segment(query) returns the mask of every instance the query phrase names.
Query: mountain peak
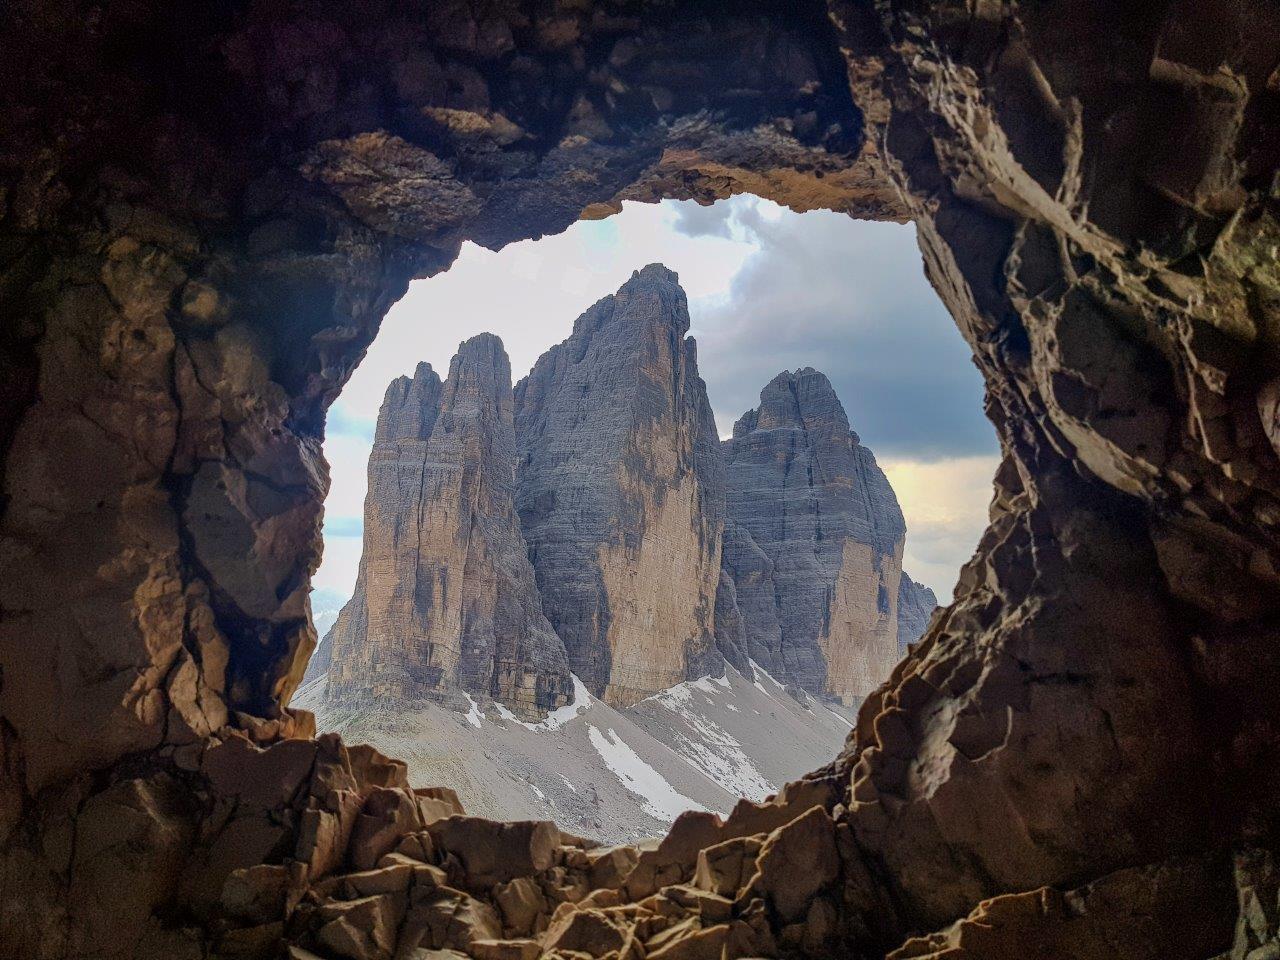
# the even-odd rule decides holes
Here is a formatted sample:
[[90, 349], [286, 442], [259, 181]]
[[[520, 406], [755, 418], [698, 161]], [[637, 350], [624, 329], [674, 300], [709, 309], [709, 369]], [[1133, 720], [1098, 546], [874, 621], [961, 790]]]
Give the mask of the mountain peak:
[[657, 280], [679, 285], [678, 273], [670, 269], [663, 264], [655, 262], [633, 271], [630, 281], [647, 280]]
[[482, 332], [461, 343], [458, 348], [456, 356], [491, 358], [500, 356], [504, 358], [507, 356], [503, 342], [500, 337], [490, 332]]
[[804, 367], [794, 371], [782, 371], [761, 390], [759, 407], [746, 412], [734, 425], [733, 437], [738, 438], [754, 431], [787, 428], [805, 430], [824, 425], [849, 432], [855, 444], [861, 441], [851, 429], [846, 413], [828, 377], [813, 367]]

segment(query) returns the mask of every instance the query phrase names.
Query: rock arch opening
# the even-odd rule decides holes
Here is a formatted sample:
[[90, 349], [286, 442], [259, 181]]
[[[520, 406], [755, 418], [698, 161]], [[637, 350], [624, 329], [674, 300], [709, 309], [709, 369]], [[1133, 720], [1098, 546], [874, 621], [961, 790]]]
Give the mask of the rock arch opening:
[[[582, 221], [563, 234], [490, 252], [467, 246], [449, 274], [411, 285], [329, 415], [325, 557], [312, 598], [320, 642], [291, 706], [315, 712], [318, 727], [407, 761], [411, 784], [454, 787], [469, 813], [507, 820], [551, 818], [563, 829], [603, 842], [659, 836], [684, 809], [729, 813], [738, 799], [762, 800], [839, 753], [862, 700], [887, 678], [972, 553], [983, 525], [998, 454], [980, 405], [981, 381], [921, 269], [912, 228], [823, 213], [795, 214], [752, 196], [703, 207], [689, 201], [627, 207], [607, 221]], [[885, 472], [906, 484], [898, 496]]]
[[[1273, 915], [1236, 906], [1275, 896], [1277, 728], [1277, 297], [1275, 9], [1266, 3], [1180, 2], [1100, 12], [1091, 3], [988, 7], [831, 3], [544, 6], [220, 6], [180, 19], [158, 4], [104, 5], [77, 19], [18, 3], [4, 14], [0, 211], [4, 284], [0, 628], [3, 855], [5, 949], [27, 956], [268, 955], [282, 944], [348, 958], [449, 946], [492, 957], [514, 950], [723, 951], [736, 955], [993, 955], [1032, 943], [1043, 956], [1243, 954], [1277, 938]], [[635, 864], [562, 843], [542, 826], [420, 825], [449, 811], [448, 796], [406, 791], [402, 768], [368, 750], [310, 738], [307, 717], [284, 710], [312, 643], [305, 592], [318, 555], [322, 414], [410, 278], [443, 270], [465, 237], [493, 246], [555, 230], [630, 198], [712, 198], [744, 189], [794, 206], [916, 222], [928, 274], [974, 351], [1003, 450], [991, 525], [951, 604], [918, 649], [866, 703], [847, 751], [765, 808], [741, 808], [726, 824], [691, 816]], [[568, 902], [514, 948], [498, 895], [534, 882]], [[495, 843], [521, 855], [496, 864]]]

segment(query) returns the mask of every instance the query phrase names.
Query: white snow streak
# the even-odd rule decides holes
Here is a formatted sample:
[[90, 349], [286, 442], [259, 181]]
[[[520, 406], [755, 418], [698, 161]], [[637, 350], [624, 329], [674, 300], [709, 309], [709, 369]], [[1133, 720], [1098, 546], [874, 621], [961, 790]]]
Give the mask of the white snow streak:
[[641, 799], [646, 812], [655, 818], [668, 823], [687, 810], [707, 811], [706, 807], [678, 792], [652, 767], [648, 764], [610, 728], [604, 735], [594, 726], [588, 725], [588, 734], [593, 745], [609, 769], [627, 789]]
[[764, 695], [772, 699], [776, 698], [761, 684], [759, 678], [761, 675], [768, 679], [775, 687], [780, 692], [785, 692], [785, 687], [781, 684], [757, 663], [753, 660], [748, 659], [753, 670], [757, 675], [753, 685]]
[[[724, 676], [716, 678], [705, 676], [696, 680], [683, 682], [649, 697], [647, 701], [675, 715], [680, 720], [669, 728], [670, 744], [683, 759], [729, 792], [760, 801], [777, 788], [762, 775], [743, 749], [741, 743], [711, 719], [724, 707], [736, 712], [739, 708], [728, 702], [733, 696], [733, 686], [727, 670]], [[694, 690], [704, 695], [701, 699], [694, 696]], [[682, 728], [687, 728], [692, 735], [685, 734]]]
[[462, 695], [467, 701], [469, 705], [469, 710], [465, 717], [466, 721], [478, 730], [481, 726], [482, 714], [476, 701], [467, 693], [463, 691]]
[[854, 724], [842, 715], [828, 707], [826, 709], [839, 721], [850, 729], [854, 729]]

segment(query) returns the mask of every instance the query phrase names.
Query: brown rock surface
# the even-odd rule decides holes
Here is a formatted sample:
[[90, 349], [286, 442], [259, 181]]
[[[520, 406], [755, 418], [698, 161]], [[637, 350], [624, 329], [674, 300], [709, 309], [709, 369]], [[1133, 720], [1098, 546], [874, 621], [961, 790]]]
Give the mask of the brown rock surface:
[[[1266, 869], [1230, 869], [1233, 852], [1260, 862], [1278, 849], [1280, 474], [1273, 387], [1279, 370], [1277, 9], [1262, 0], [1116, 4], [817, 3], [569, 6], [436, 4], [211, 5], [181, 14], [150, 0], [67, 12], [19, 0], [0, 13], [0, 862], [5, 894], [0, 950], [15, 957], [152, 957], [324, 955], [318, 931], [347, 916], [329, 937], [343, 949], [384, 950], [396, 901], [354, 909], [328, 872], [346, 869], [354, 818], [394, 769], [321, 737], [312, 768], [287, 801], [202, 775], [202, 754], [238, 737], [260, 748], [313, 735], [308, 717], [286, 709], [313, 643], [306, 591], [319, 554], [323, 413], [409, 278], [443, 270], [466, 238], [494, 247], [614, 210], [621, 198], [716, 197], [751, 188], [793, 206], [915, 221], [927, 272], [973, 349], [1004, 451], [989, 528], [947, 607], [889, 682], [869, 697], [846, 753], [826, 771], [844, 795], [830, 808], [842, 868], [838, 896], [819, 895], [801, 921], [781, 927], [762, 900], [743, 903], [730, 925], [736, 955], [876, 956], [968, 917], [985, 899], [1025, 898], [1010, 928], [1051, 950], [1078, 943], [1044, 904], [1123, 875], [1117, 911], [1087, 909], [1092, 942], [1118, 943], [1162, 887], [1147, 868], [1195, 853], [1208, 875], [1186, 879], [1197, 905], [1148, 930], [1168, 960], [1271, 948]], [[407, 891], [395, 949], [461, 950], [504, 934], [494, 908], [421, 872]], [[227, 876], [262, 864], [306, 871], [277, 921], [237, 920], [220, 903]], [[694, 938], [688, 907], [654, 889], [640, 901], [590, 908], [639, 941]], [[588, 893], [586, 878], [559, 864], [538, 885], [549, 902]]]

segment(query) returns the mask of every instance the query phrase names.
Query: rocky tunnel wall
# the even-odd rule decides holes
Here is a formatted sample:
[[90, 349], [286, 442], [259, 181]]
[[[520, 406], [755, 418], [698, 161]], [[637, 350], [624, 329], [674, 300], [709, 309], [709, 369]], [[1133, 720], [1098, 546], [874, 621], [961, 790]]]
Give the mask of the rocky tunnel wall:
[[[1176, 874], [1206, 912], [1179, 914], [1227, 948], [1235, 905], [1230, 856], [1275, 845], [1280, 424], [1277, 11], [1270, 3], [1170, 2], [1120, 10], [1098, 4], [847, 3], [222, 4], [177, 18], [159, 4], [13, 4], [3, 17], [0, 95], [0, 451], [0, 811], [6, 898], [41, 908], [1, 923], [0, 941], [36, 956], [137, 954], [156, 929], [204, 928], [216, 910], [198, 881], [217, 876], [209, 823], [230, 780], [209, 772], [210, 749], [242, 733], [259, 746], [312, 736], [308, 717], [285, 708], [314, 642], [306, 591], [320, 551], [323, 413], [410, 279], [445, 270], [466, 238], [494, 247], [614, 211], [621, 199], [714, 198], [748, 190], [796, 207], [916, 222], [927, 273], [973, 348], [1003, 451], [989, 530], [960, 577], [955, 600], [865, 708], [845, 753], [814, 779], [837, 785], [843, 885], [830, 941], [871, 956], [962, 917], [984, 898], [1050, 886], [1069, 889], [1138, 869]], [[298, 797], [241, 856], [278, 863], [301, 825]], [[1125, 875], [1129, 899], [1180, 887]], [[103, 889], [131, 876], [129, 903], [106, 910]], [[1166, 936], [1189, 957], [1203, 944], [1173, 925]], [[356, 771], [357, 793], [378, 778]]]

